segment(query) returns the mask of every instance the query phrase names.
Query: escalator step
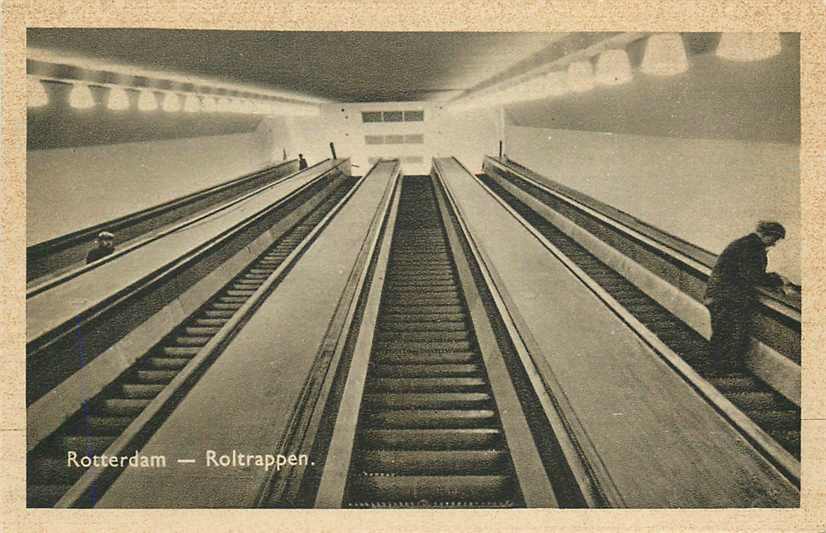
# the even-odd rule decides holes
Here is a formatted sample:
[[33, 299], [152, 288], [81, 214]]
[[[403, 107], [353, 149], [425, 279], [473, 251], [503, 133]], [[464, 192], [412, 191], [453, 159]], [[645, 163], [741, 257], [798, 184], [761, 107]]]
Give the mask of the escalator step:
[[463, 429], [368, 429], [361, 434], [359, 447], [370, 449], [401, 449], [405, 450], [418, 449], [447, 450], [493, 449], [502, 447], [504, 441], [501, 431], [495, 428], [467, 428]]
[[430, 428], [435, 429], [493, 427], [496, 422], [495, 413], [491, 410], [426, 410], [406, 410], [365, 413], [364, 421], [368, 427], [392, 429], [413, 428]]
[[470, 345], [469, 336], [467, 331], [421, 331], [417, 332], [396, 332], [388, 333], [380, 332], [377, 337], [377, 342], [383, 347], [404, 346], [406, 350], [415, 349], [431, 350], [436, 351], [443, 347], [449, 349], [455, 349], [457, 345], [464, 344]]
[[408, 365], [380, 365], [373, 368], [372, 371], [376, 377], [423, 377], [472, 376], [477, 375], [481, 372], [481, 368], [477, 365], [471, 364], [412, 364]]
[[438, 317], [432, 321], [427, 321], [425, 317], [420, 317], [416, 320], [404, 321], [391, 321], [383, 320], [380, 329], [380, 333], [386, 333], [414, 332], [423, 331], [427, 332], [436, 331], [445, 331], [466, 332], [467, 327], [463, 320], [459, 319], [455, 320], [439, 320]]
[[169, 383], [178, 373], [177, 371], [161, 370], [138, 370], [136, 373], [136, 379], [142, 383], [151, 383], [155, 384], [160, 383]]
[[454, 353], [396, 354], [392, 353], [377, 355], [376, 359], [376, 363], [381, 364], [400, 365], [407, 364], [457, 364], [472, 363], [478, 361], [478, 356], [473, 352], [458, 352]]
[[473, 391], [485, 387], [486, 383], [481, 377], [453, 377], [425, 378], [407, 377], [405, 378], [381, 378], [371, 379], [368, 383], [368, 390], [375, 391], [409, 391], [424, 392], [429, 391], [433, 392], [444, 391]]
[[366, 450], [361, 453], [358, 464], [356, 468], [366, 473], [378, 473], [387, 472], [399, 475], [472, 475], [501, 473], [508, 467], [508, 460], [507, 453], [502, 450]]
[[364, 395], [363, 404], [368, 410], [413, 409], [477, 409], [488, 408], [492, 402], [492, 398], [487, 393], [457, 392], [455, 393], [369, 393]]
[[30, 486], [38, 484], [64, 484], [71, 485], [81, 476], [84, 470], [73, 466], [68, 466], [66, 456], [43, 456], [36, 458], [28, 464], [27, 473], [27, 482]]
[[359, 496], [360, 501], [423, 501], [430, 502], [443, 500], [478, 501], [507, 499], [513, 492], [512, 484], [508, 476], [471, 476], [354, 476], [351, 492]]
[[155, 357], [152, 357], [147, 360], [146, 368], [150, 369], [167, 370], [165, 369], [174, 370], [180, 370], [189, 363], [190, 359], [188, 358]]
[[138, 415], [152, 400], [147, 399], [110, 398], [102, 400], [101, 404], [103, 412], [108, 415]]
[[81, 455], [100, 455], [116, 440], [116, 436], [101, 436], [79, 435], [67, 435], [62, 438], [62, 444], [65, 451], [74, 451]]
[[198, 325], [196, 326], [191, 326], [185, 327], [185, 331], [186, 335], [191, 336], [212, 336], [216, 334], [220, 331], [220, 327], [207, 327]]
[[726, 395], [729, 400], [742, 410], [747, 411], [772, 409], [776, 404], [776, 398], [774, 394], [770, 392], [760, 391], [742, 391], [738, 392], [731, 392]]
[[125, 397], [132, 398], [153, 398], [159, 394], [165, 387], [165, 385], [159, 384], [147, 384], [125, 383], [121, 386], [122, 393]]
[[164, 346], [162, 349], [162, 353], [167, 356], [174, 357], [193, 357], [199, 353], [201, 347], [192, 347], [170, 346]]

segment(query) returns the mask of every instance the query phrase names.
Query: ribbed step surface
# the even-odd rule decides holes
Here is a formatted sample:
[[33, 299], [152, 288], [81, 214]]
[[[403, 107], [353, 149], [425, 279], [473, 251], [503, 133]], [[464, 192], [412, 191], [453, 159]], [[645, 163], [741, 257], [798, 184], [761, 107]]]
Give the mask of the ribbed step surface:
[[348, 507], [519, 507], [521, 498], [513, 476], [510, 456], [501, 429], [496, 407], [470, 322], [429, 177], [404, 177], [374, 345], [369, 368], [345, 501]]
[[[535, 212], [489, 177], [484, 174], [480, 179], [581, 268], [676, 353], [680, 355], [696, 371], [765, 431], [776, 438], [777, 442], [798, 459], [800, 458], [800, 409], [772, 389], [758, 378], [745, 371], [720, 373], [713, 368], [708, 359], [708, 342], [701, 336], [619, 274], [593, 256], [586, 250]], [[532, 186], [517, 178], [509, 179], [513, 184], [532, 194]]]
[[29, 454], [29, 479], [27, 500], [29, 507], [52, 507], [86, 469], [67, 466], [67, 451], [77, 451], [78, 457], [101, 454], [168, 385], [211, 340], [295, 248], [352, 187], [354, 181], [348, 180], [303, 220], [313, 217], [313, 224], [298, 224], [232, 280], [205, 305], [186, 320], [162, 342], [140, 358], [109, 387], [72, 417], [56, 432]]

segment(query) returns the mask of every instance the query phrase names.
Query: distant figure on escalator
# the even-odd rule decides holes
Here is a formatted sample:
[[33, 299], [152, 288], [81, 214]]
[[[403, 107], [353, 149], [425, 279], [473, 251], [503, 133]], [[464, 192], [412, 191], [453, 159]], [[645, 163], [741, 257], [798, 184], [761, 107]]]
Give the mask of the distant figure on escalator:
[[304, 160], [303, 154], [299, 154], [299, 170], [302, 170], [308, 168], [308, 164], [306, 160], [305, 158]]
[[97, 260], [112, 254], [115, 250], [114, 245], [114, 236], [112, 233], [105, 231], [101, 231], [97, 236], [96, 242], [97, 246], [88, 252], [86, 259], [86, 265]]
[[744, 363], [744, 357], [749, 347], [751, 318], [758, 301], [757, 286], [782, 287], [785, 292], [790, 285], [787, 279], [775, 273], [767, 273], [767, 251], [781, 239], [785, 238], [785, 229], [779, 222], [760, 221], [754, 232], [730, 243], [720, 255], [710, 275], [703, 301], [710, 313], [712, 333], [710, 341], [710, 357], [712, 363], [721, 371], [735, 371], [741, 369]]

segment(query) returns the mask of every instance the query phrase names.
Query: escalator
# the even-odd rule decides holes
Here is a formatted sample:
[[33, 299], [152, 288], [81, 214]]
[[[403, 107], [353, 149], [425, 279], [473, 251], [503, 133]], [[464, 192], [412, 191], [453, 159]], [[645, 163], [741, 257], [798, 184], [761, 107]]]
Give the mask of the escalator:
[[344, 504], [352, 508], [413, 507], [516, 507], [524, 505], [496, 402], [470, 316], [430, 177], [404, 177], [397, 219], [381, 301], [381, 306], [363, 395]]
[[661, 340], [684, 359], [692, 368], [777, 442], [782, 447], [799, 460], [800, 456], [800, 408], [775, 391], [760, 379], [748, 371], [726, 372], [718, 371], [708, 360], [708, 341], [614, 270], [593, 255], [501, 186], [487, 175], [481, 175], [480, 180], [499, 196], [537, 230]]
[[[356, 184], [356, 180], [347, 179], [326, 199], [229, 282], [198, 310], [136, 362], [64, 423], [60, 428], [28, 453], [28, 507], [52, 507], [84, 473], [87, 469], [68, 465], [67, 452], [74, 451], [79, 456], [102, 455], [126, 429], [189, 363], [238, 312], [256, 291], [279, 267], [292, 252]], [[107, 487], [97, 487], [98, 498]], [[177, 402], [185, 391], [177, 390]], [[161, 420], [152, 420], [152, 427], [158, 426]], [[195, 383], [187, 383], [187, 390]]]

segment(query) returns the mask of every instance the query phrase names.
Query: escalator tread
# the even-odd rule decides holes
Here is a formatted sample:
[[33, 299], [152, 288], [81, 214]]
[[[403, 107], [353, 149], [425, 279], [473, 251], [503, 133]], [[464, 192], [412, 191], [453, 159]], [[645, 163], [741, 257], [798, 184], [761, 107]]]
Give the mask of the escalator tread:
[[493, 398], [460, 287], [430, 178], [404, 177], [401, 196], [370, 364], [366, 382], [346, 498], [348, 507], [519, 507], [520, 499]]

